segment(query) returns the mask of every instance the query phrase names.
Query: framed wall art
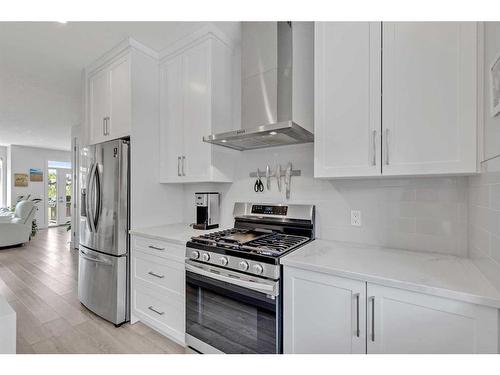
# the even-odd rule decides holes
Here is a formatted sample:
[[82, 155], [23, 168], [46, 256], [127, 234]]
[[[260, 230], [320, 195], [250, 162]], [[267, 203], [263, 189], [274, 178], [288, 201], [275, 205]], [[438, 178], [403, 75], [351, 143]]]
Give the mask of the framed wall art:
[[43, 172], [41, 169], [35, 168], [30, 168], [30, 181], [35, 182], [42, 182], [43, 180]]
[[497, 116], [500, 112], [500, 52], [490, 66], [490, 85], [491, 107], [491, 116], [493, 117]]
[[28, 185], [28, 174], [22, 173], [15, 173], [14, 176], [14, 186], [17, 187], [27, 187]]

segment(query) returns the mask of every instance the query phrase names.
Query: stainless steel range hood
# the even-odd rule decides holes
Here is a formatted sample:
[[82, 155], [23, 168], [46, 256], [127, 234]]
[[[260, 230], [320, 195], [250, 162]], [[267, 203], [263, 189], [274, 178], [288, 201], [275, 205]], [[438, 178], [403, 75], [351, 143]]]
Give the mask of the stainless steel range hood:
[[311, 142], [314, 142], [313, 127], [314, 73], [313, 69], [314, 27], [312, 22], [244, 22], [242, 26], [241, 77], [241, 122], [242, 128], [229, 132], [214, 134], [204, 137], [202, 141], [242, 151], [263, 148]]

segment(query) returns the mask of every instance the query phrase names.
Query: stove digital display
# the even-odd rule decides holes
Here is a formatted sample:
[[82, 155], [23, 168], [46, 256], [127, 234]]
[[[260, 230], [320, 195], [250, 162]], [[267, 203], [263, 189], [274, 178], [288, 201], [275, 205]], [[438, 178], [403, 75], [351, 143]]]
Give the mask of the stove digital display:
[[252, 209], [251, 213], [254, 214], [276, 215], [286, 216], [287, 214], [288, 207], [286, 206], [280, 206], [260, 205], [252, 205]]

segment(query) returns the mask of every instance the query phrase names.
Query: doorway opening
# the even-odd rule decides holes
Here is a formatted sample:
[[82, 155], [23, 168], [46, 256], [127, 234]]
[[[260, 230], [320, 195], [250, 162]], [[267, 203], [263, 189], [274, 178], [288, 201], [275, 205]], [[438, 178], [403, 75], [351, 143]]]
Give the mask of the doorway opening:
[[48, 161], [47, 178], [47, 216], [48, 227], [55, 226], [64, 225], [71, 219], [72, 186], [73, 182], [71, 164], [72, 163], [66, 162]]

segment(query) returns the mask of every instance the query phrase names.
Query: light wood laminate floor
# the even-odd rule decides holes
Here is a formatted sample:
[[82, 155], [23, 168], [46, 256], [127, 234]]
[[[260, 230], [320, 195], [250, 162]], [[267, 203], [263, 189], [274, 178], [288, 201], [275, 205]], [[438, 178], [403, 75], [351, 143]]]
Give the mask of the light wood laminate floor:
[[133, 325], [127, 323], [118, 328], [90, 312], [79, 302], [77, 292], [78, 264], [78, 251], [69, 249], [69, 234], [63, 226], [40, 231], [30, 243], [20, 247], [0, 248], [0, 292], [17, 313], [17, 353], [184, 353], [184, 348], [164, 337], [140, 322]]

